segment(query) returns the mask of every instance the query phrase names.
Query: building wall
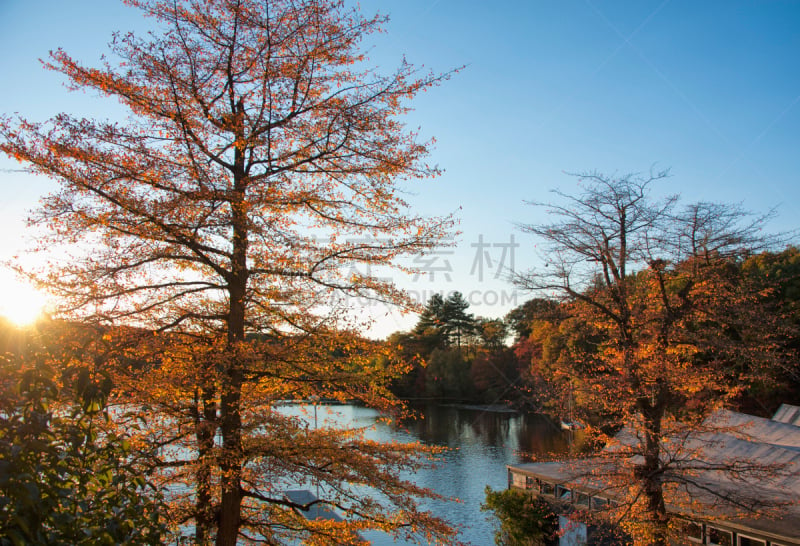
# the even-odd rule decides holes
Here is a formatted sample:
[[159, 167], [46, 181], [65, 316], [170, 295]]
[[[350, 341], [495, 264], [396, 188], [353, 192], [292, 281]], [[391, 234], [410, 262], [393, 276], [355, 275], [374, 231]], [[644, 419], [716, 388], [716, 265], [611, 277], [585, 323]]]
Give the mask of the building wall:
[[587, 526], [582, 523], [573, 521], [565, 516], [559, 516], [559, 528], [562, 533], [559, 540], [559, 546], [586, 546], [588, 543], [588, 533]]

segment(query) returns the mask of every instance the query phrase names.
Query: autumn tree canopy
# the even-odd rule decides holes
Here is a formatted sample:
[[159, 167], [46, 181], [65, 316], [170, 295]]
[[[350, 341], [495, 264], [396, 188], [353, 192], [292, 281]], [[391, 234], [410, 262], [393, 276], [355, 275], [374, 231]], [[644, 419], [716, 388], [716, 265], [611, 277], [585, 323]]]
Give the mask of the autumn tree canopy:
[[[59, 181], [59, 191], [46, 197], [31, 222], [48, 230], [38, 248], [59, 251], [36, 279], [61, 298], [63, 315], [103, 325], [106, 338], [119, 348], [93, 363], [111, 370], [130, 412], [125, 427], [141, 429], [140, 453], [167, 484], [185, 484], [194, 495], [173, 494], [173, 525], [193, 525], [195, 542], [233, 545], [239, 539], [275, 543], [304, 539], [320, 544], [356, 540], [355, 530], [371, 527], [440, 541], [451, 531], [416, 505], [414, 498], [430, 494], [397, 477], [400, 469], [415, 468], [418, 446], [376, 445], [353, 431], [311, 431], [303, 420], [286, 417], [273, 407], [278, 400], [317, 397], [362, 400], [387, 412], [395, 406], [385, 386], [396, 370], [375, 365], [374, 347], [343, 326], [342, 293], [397, 303], [404, 299], [391, 283], [368, 275], [371, 266], [390, 265], [399, 255], [419, 253], [439, 243], [452, 221], [411, 215], [398, 191], [398, 179], [426, 179], [438, 172], [424, 162], [429, 148], [400, 121], [410, 98], [442, 81], [439, 74], [423, 74], [405, 62], [393, 73], [382, 74], [369, 67], [360, 43], [385, 22], [332, 0], [127, 0], [155, 20], [157, 30], [145, 37], [118, 33], [110, 44], [111, 54], [99, 67], [88, 66], [57, 49], [46, 66], [65, 75], [71, 87], [118, 100], [130, 112], [127, 121], [113, 122], [62, 114], [44, 123], [6, 117], [0, 119], [0, 148], [35, 172]], [[322, 485], [323, 500], [347, 516], [344, 523], [305, 521], [281, 492], [289, 484], [311, 479]]]
[[[657, 200], [651, 196], [651, 186], [668, 175], [666, 171], [645, 176], [610, 177], [597, 173], [580, 174], [582, 192], [575, 195], [556, 192], [561, 202], [541, 205], [552, 215], [549, 223], [520, 226], [544, 244], [545, 267], [517, 277], [519, 286], [561, 298], [569, 319], [539, 323], [558, 332], [518, 331], [541, 339], [562, 340], [550, 358], [548, 374], [603, 419], [603, 431], [596, 431], [602, 444], [616, 446], [603, 454], [612, 464], [599, 462], [592, 467], [609, 469], [602, 478], [628, 498], [623, 520], [627, 530], [642, 544], [667, 544], [669, 524], [665, 495], [675, 502], [676, 494], [691, 483], [693, 472], [704, 465], [702, 453], [686, 453], [674, 442], [713, 411], [736, 399], [754, 371], [777, 366], [786, 358], [787, 323], [780, 313], [765, 313], [768, 289], [743, 273], [742, 264], [747, 258], [780, 242], [761, 231], [769, 216], [753, 215], [737, 206], [703, 203], [681, 206], [676, 195]], [[630, 432], [624, 444], [608, 435], [624, 428]], [[745, 465], [732, 459], [727, 470], [736, 475]], [[753, 505], [742, 498], [732, 501], [742, 506]]]

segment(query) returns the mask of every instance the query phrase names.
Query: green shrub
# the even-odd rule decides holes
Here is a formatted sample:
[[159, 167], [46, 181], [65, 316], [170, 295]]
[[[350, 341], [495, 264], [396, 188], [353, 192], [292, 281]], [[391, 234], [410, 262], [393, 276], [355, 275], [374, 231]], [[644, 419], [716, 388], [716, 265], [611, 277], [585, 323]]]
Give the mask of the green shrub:
[[512, 489], [493, 491], [490, 487], [486, 487], [486, 501], [481, 510], [494, 512], [495, 517], [499, 520], [500, 526], [495, 535], [495, 543], [499, 546], [549, 546], [557, 543], [558, 519], [548, 502], [525, 491]]

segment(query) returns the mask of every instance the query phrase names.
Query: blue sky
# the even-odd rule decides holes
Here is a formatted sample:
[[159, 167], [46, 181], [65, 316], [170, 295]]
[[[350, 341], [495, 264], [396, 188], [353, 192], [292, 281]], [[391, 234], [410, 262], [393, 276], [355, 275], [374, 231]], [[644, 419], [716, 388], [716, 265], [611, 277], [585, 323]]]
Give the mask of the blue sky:
[[[458, 247], [430, 262], [434, 278], [396, 279], [422, 299], [434, 291], [459, 290], [470, 297], [476, 315], [499, 316], [528, 297], [495, 276], [505, 250], [504, 266], [510, 266], [512, 235], [514, 265], [517, 270], [536, 265], [533, 242], [514, 230], [514, 222], [543, 222], [541, 212], [523, 204], [523, 200], [549, 200], [548, 189], [576, 190], [576, 181], [563, 173], [593, 170], [619, 174], [671, 167], [673, 175], [656, 191], [681, 194], [685, 200], [740, 202], [757, 212], [779, 205], [775, 229], [800, 228], [800, 1], [659, 1], [542, 0], [496, 2], [443, 0], [361, 1], [363, 11], [389, 14], [388, 32], [370, 38], [370, 59], [389, 71], [404, 55], [413, 63], [438, 71], [466, 66], [446, 83], [418, 98], [407, 123], [438, 142], [430, 160], [446, 170], [440, 178], [416, 187], [410, 201], [417, 210], [430, 214], [457, 213], [461, 220]], [[42, 70], [37, 59], [58, 46], [86, 61], [97, 61], [113, 30], [145, 29], [136, 11], [110, 0], [0, 0], [0, 113], [20, 112], [39, 120], [62, 110], [100, 116], [107, 106], [86, 95], [65, 92], [57, 75]], [[7, 171], [17, 166], [2, 158], [0, 180], [5, 192], [0, 207], [0, 226], [6, 235], [0, 243], [0, 259], [7, 259], [23, 245], [22, 217], [52, 185]], [[377, 332], [386, 333], [413, 325], [413, 318], [381, 317]]]

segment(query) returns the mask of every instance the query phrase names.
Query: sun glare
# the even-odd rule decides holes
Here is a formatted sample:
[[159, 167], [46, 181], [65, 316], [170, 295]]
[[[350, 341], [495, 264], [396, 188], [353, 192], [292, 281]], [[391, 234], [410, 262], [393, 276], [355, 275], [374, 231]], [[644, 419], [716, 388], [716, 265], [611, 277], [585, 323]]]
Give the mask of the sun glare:
[[3, 273], [0, 276], [0, 315], [11, 321], [18, 326], [26, 326], [35, 322], [41, 315], [44, 309], [46, 301], [44, 296], [29, 285]]

